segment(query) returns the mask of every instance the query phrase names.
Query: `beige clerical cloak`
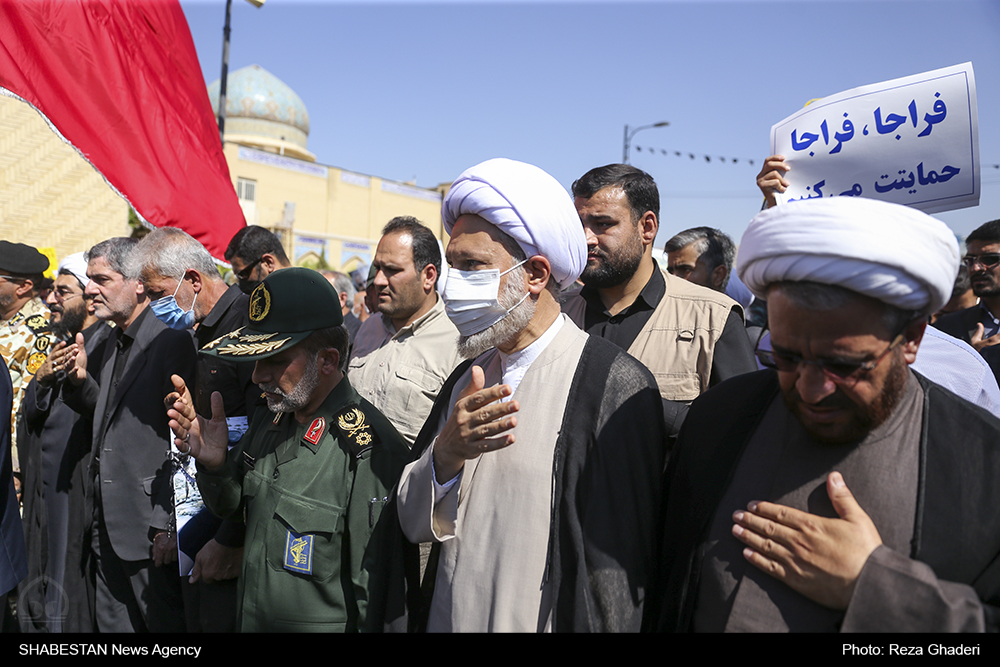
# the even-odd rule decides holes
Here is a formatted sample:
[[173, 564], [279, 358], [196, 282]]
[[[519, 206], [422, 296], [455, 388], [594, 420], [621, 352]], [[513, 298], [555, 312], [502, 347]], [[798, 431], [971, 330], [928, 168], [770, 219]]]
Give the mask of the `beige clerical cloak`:
[[[553, 502], [552, 495], [554, 450], [572, 382], [588, 335], [566, 320], [560, 331], [530, 367], [511, 398], [520, 401], [514, 444], [466, 462], [460, 481], [435, 505], [432, 465], [433, 445], [403, 471], [398, 498], [400, 524], [412, 542], [441, 541], [442, 548], [427, 631], [454, 632], [479, 632], [490, 631], [533, 632], [550, 630], [551, 598], [546, 566]], [[502, 376], [500, 353], [492, 349], [474, 362], [484, 369], [487, 388], [500, 383]], [[451, 395], [456, 398], [470, 382], [471, 369], [457, 383]]]

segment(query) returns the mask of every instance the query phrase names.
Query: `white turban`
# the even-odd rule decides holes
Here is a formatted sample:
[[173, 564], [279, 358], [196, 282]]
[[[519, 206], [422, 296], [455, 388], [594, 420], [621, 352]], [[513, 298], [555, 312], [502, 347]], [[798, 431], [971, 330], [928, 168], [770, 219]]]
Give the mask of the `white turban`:
[[585, 267], [587, 259], [587, 244], [582, 225], [569, 194], [551, 175], [532, 165], [498, 157], [479, 164], [464, 171], [453, 184], [443, 202], [442, 211], [445, 227], [450, 235], [457, 219], [466, 214], [476, 215], [496, 226], [515, 240], [528, 257], [540, 254], [549, 260], [553, 277], [563, 290], [576, 281]]
[[79, 252], [67, 256], [59, 263], [57, 273], [61, 272], [64, 270], [68, 271], [78, 279], [85, 289], [90, 281], [86, 274], [88, 265], [83, 252]]
[[840, 286], [900, 308], [928, 313], [938, 310], [950, 298], [959, 266], [959, 249], [955, 236], [943, 222], [910, 207], [866, 198], [833, 197], [828, 199], [802, 200], [767, 209], [753, 218], [741, 241], [737, 262], [739, 277], [756, 296], [765, 299], [768, 285], [780, 281], [809, 281]]

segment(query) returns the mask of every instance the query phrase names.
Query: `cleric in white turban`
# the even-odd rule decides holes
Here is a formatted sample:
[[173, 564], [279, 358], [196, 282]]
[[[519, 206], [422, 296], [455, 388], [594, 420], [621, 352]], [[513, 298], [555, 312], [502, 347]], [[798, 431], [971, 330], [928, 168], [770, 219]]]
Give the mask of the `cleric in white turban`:
[[73, 275], [79, 281], [81, 286], [85, 289], [90, 281], [86, 273], [88, 265], [83, 252], [78, 252], [67, 256], [59, 263], [57, 273], [62, 273], [67, 272]]
[[436, 580], [426, 628], [430, 631], [638, 631], [645, 590], [652, 574], [661, 479], [666, 454], [661, 400], [651, 373], [614, 344], [586, 334], [561, 313], [557, 293], [577, 280], [586, 263], [587, 250], [583, 227], [565, 188], [539, 168], [512, 160], [494, 159], [468, 169], [455, 181], [443, 204], [443, 218], [451, 237], [446, 252], [450, 271], [443, 295], [447, 312], [461, 333], [460, 352], [473, 360], [459, 367], [446, 383], [414, 447], [420, 458], [405, 469], [398, 492], [399, 521], [410, 542], [441, 542], [437, 569], [425, 573]]
[[869, 199], [849, 197], [832, 197], [823, 199], [798, 201], [764, 210], [752, 220], [741, 241], [737, 261], [737, 272], [740, 278], [757, 297], [764, 298], [769, 284], [781, 281], [805, 281], [838, 285], [903, 309], [928, 314], [937, 310], [950, 298], [959, 264], [959, 250], [954, 233], [941, 221], [910, 207]]
[[654, 595], [648, 626], [665, 631], [746, 632], [942, 632], [995, 630], [1000, 622], [1000, 578], [992, 576], [1000, 557], [1000, 450], [997, 446], [1000, 420], [911, 369], [926, 339], [927, 315], [947, 300], [958, 268], [955, 237], [943, 223], [915, 210], [876, 201], [838, 197], [784, 204], [757, 215], [744, 236], [739, 253], [739, 277], [767, 303], [772, 349], [757, 352], [767, 369], [733, 378], [694, 401], [672, 455], [662, 569], [670, 573], [665, 587]]
[[587, 262], [587, 243], [580, 220], [568, 192], [550, 175], [536, 166], [504, 158], [496, 158], [481, 163], [464, 171], [453, 183], [443, 203], [442, 214], [449, 235], [457, 219], [466, 214], [477, 215], [499, 228], [515, 240], [527, 256], [542, 255], [549, 259], [553, 277], [563, 290], [579, 278]]
[[[740, 245], [737, 269], [757, 296], [764, 297], [770, 284], [781, 281], [806, 281], [840, 286], [904, 310], [926, 315], [939, 309], [950, 297], [958, 269], [959, 251], [954, 233], [944, 223], [913, 208], [869, 199], [837, 197], [820, 200], [803, 200], [768, 209], [752, 219]], [[1000, 389], [987, 362], [972, 347], [933, 328], [926, 329], [913, 370], [1000, 417]], [[760, 344], [767, 350], [769, 338], [765, 335]]]

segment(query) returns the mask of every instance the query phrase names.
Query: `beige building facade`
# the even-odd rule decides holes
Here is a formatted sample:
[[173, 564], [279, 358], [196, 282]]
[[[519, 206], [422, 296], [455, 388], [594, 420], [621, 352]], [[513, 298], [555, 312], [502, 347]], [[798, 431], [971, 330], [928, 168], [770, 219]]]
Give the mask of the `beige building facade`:
[[72, 147], [64, 142], [31, 106], [18, 99], [0, 95], [0, 239], [28, 244], [41, 249], [54, 249], [55, 258], [61, 259], [75, 252], [87, 250], [99, 241], [115, 236], [128, 236], [131, 230], [128, 224], [128, 205], [104, 180], [102, 176]]
[[[441, 189], [429, 189], [319, 163], [306, 146], [310, 118], [302, 100], [285, 84], [255, 64], [228, 74], [224, 153], [247, 223], [269, 228], [279, 235], [292, 261], [298, 265], [353, 270], [360, 264], [369, 265], [385, 223], [395, 216], [412, 215], [430, 227], [438, 238], [442, 238]], [[218, 80], [209, 86], [209, 96], [217, 110]]]
[[227, 141], [224, 151], [247, 223], [265, 227], [278, 234], [294, 264], [316, 266], [323, 263], [330, 268], [352, 270], [360, 263], [370, 264], [384, 224], [395, 216], [412, 215], [428, 225], [439, 239], [442, 235], [441, 196], [440, 192], [273, 153]]
[[[294, 264], [350, 270], [371, 262], [384, 224], [397, 215], [413, 215], [431, 228], [439, 239], [444, 237], [440, 209], [444, 187], [428, 189], [319, 163], [306, 146], [310, 120], [303, 101], [283, 82], [255, 64], [228, 74], [224, 153], [246, 221], [276, 231]], [[128, 236], [132, 231], [128, 223], [129, 207], [92, 166], [58, 136], [32, 107], [20, 100], [0, 95], [0, 239], [53, 249], [57, 260], [113, 236]], [[218, 109], [218, 80], [208, 90], [214, 112]]]

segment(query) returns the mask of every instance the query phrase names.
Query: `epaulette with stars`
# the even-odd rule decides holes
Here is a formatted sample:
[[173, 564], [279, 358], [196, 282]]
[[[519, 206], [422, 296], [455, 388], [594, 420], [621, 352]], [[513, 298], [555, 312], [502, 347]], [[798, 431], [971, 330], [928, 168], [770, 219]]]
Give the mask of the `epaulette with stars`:
[[348, 446], [352, 454], [357, 458], [367, 451], [373, 449], [380, 441], [377, 433], [367, 421], [366, 416], [357, 405], [351, 405], [343, 409], [336, 417], [336, 425], [344, 441]]

